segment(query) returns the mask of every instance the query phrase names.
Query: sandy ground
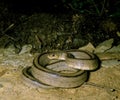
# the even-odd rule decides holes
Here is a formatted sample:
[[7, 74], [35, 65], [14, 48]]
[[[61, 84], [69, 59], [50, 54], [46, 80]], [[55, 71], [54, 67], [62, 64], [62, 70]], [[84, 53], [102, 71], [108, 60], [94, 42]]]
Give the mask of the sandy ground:
[[[23, 80], [22, 74], [21, 73], [22, 69], [28, 66], [32, 65], [32, 61], [34, 57], [33, 55], [27, 54], [20, 55], [12, 54], [8, 56], [7, 53], [1, 53], [0, 56], [0, 100], [120, 100], [120, 65], [110, 68], [109, 67], [107, 68], [102, 67], [98, 70], [94, 72], [91, 72], [88, 83], [89, 82], [92, 82], [100, 85], [104, 87], [104, 88], [88, 85], [83, 85], [77, 88], [71, 89], [46, 89], [40, 88]], [[112, 91], [110, 88], [116, 89]]]

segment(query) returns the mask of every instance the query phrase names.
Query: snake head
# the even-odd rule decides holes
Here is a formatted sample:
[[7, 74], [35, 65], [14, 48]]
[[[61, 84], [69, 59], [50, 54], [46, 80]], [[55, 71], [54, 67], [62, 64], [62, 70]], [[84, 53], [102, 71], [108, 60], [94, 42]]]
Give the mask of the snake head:
[[59, 51], [54, 51], [56, 52], [51, 52], [48, 54], [48, 58], [52, 60], [65, 60], [67, 56], [67, 53]]

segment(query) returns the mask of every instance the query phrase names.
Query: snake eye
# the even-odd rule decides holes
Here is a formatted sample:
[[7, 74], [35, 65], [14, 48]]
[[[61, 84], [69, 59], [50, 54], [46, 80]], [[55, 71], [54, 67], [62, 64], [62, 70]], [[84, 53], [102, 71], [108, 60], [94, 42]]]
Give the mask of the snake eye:
[[47, 56], [49, 57], [47, 58], [52, 59], [57, 59], [58, 58], [56, 54], [51, 54]]
[[53, 57], [55, 57], [55, 54], [50, 55]]
[[56, 58], [58, 56], [55, 54], [51, 54], [52, 59], [53, 58]]

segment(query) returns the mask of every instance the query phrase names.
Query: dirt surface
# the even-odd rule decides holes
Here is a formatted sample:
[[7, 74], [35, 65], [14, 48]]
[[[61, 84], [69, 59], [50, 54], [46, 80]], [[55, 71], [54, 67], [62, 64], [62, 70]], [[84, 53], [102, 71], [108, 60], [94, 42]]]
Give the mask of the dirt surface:
[[[99, 86], [94, 86], [88, 85], [83, 84], [83, 85], [77, 88], [69, 89], [44, 89], [36, 86], [24, 80], [22, 74], [22, 69], [28, 66], [32, 66], [32, 61], [35, 55], [31, 55], [30, 53], [16, 54], [13, 51], [15, 50], [7, 49], [8, 50], [1, 49], [0, 58], [0, 99], [3, 100], [34, 100], [32, 99], [37, 100], [104, 100], [120, 100], [120, 65], [118, 66], [113, 67], [109, 68], [102, 67], [98, 70], [90, 73], [89, 81], [87, 82], [91, 82], [96, 84], [99, 85]], [[104, 86], [102, 87], [104, 88], [99, 87], [100, 86]]]

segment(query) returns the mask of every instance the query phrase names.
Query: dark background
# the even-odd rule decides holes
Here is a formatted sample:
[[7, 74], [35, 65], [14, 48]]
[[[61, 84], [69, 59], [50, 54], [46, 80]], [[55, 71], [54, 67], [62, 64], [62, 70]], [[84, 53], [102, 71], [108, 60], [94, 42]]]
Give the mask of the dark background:
[[33, 12], [31, 13], [36, 12], [53, 12], [57, 13], [62, 12], [62, 13], [75, 12], [79, 13], [90, 14], [99, 16], [99, 13], [96, 11], [99, 10], [101, 12], [103, 8], [103, 17], [105, 14], [109, 16], [109, 15], [120, 16], [120, 0], [0, 0], [1, 3], [4, 2], [4, 4], [8, 7], [9, 11], [16, 13], [28, 13]]
[[58, 11], [63, 12], [65, 12], [66, 8], [65, 8], [63, 3], [62, 0], [2, 0], [0, 1], [6, 3], [4, 4], [8, 6], [9, 10], [17, 13], [18, 12], [24, 13], [31, 12], [60, 12]]

